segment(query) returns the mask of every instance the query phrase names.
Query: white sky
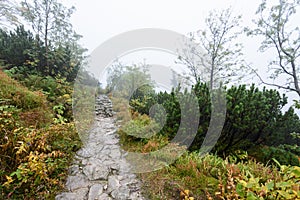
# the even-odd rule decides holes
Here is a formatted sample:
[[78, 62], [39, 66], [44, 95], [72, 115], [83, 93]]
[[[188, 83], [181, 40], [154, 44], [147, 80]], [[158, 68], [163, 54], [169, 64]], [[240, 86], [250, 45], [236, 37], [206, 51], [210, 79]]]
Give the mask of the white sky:
[[[181, 0], [109, 0], [61, 0], [65, 5], [69, 6], [74, 5], [77, 11], [73, 14], [71, 21], [77, 33], [82, 34], [81, 44], [91, 52], [105, 41], [119, 34], [136, 29], [145, 28], [158, 28], [171, 30], [186, 35], [190, 32], [205, 28], [204, 23], [204, 19], [208, 16], [208, 12], [214, 9], [218, 10], [227, 8], [232, 6], [234, 15], [243, 15], [241, 26], [250, 26], [254, 24], [250, 21], [255, 17], [255, 12], [262, 0], [189, 0], [185, 1]], [[252, 63], [265, 78], [266, 72], [268, 62], [273, 59], [276, 54], [271, 51], [264, 53], [257, 52], [261, 41], [257, 38], [249, 38], [245, 36], [240, 39], [244, 46], [245, 59], [248, 63]], [[174, 57], [169, 57], [165, 54], [148, 56], [151, 54], [132, 54], [128, 59], [136, 58], [135, 62], [142, 62], [144, 57], [146, 58], [146, 63], [162, 64], [167, 66], [174, 65]], [[295, 17], [295, 23], [300, 24], [300, 16]], [[289, 94], [290, 101], [298, 95]], [[267, 0], [268, 4], [272, 2], [279, 2], [276, 0]]]
[[[242, 25], [252, 25], [251, 21], [258, 6], [262, 0], [253, 0], [249, 1], [243, 0], [212, 0], [208, 1], [198, 0], [190, 0], [186, 1], [180, 0], [153, 0], [149, 1], [143, 0], [112, 0], [106, 1], [84, 0], [63, 0], [66, 4], [75, 5], [77, 9], [72, 18], [72, 22], [76, 31], [83, 36], [81, 41], [83, 46], [89, 49], [89, 53], [105, 41], [115, 36], [124, 32], [142, 28], [159, 28], [172, 30], [185, 35], [190, 32], [205, 28], [204, 24], [204, 20], [210, 10], [217, 9], [225, 9], [231, 6], [234, 11], [234, 15], [242, 14], [243, 18]], [[245, 52], [246, 60], [253, 62], [258, 68], [261, 64], [266, 67], [267, 57], [257, 53], [258, 45], [257, 38], [255, 44], [251, 38], [244, 37], [242, 42], [245, 44]]]
[[[64, 2], [75, 6], [77, 10], [72, 17], [72, 22], [76, 31], [83, 36], [81, 41], [83, 46], [89, 49], [89, 54], [105, 41], [115, 36], [124, 32], [142, 28], [159, 28], [171, 30], [185, 35], [190, 32], [205, 28], [204, 21], [210, 11], [214, 9], [225, 9], [231, 6], [234, 11], [234, 15], [243, 14], [243, 24], [250, 25], [254, 14], [261, 0], [244, 1], [246, 0], [213, 0], [209, 1], [197, 0], [190, 0], [186, 1], [180, 0], [153, 0], [149, 1], [143, 0], [117, 0], [103, 1], [87, 0], [83, 1], [73, 0], [64, 0]], [[249, 60], [253, 60], [257, 61], [256, 57], [250, 57], [256, 55], [258, 45], [248, 45], [246, 56], [250, 55]], [[174, 62], [170, 63], [171, 58], [167, 59], [166, 55], [163, 54], [159, 59], [156, 55], [157, 63], [169, 65], [174, 64]], [[242, 42], [253, 44], [251, 41], [244, 41]], [[161, 61], [162, 56], [168, 61]], [[147, 57], [146, 62], [148, 63], [151, 58]], [[138, 62], [142, 61], [142, 57], [140, 54], [139, 58], [141, 58]]]
[[82, 42], [89, 50], [93, 50], [104, 41], [114, 36], [123, 32], [141, 28], [158, 28], [169, 29], [183, 34], [203, 28], [205, 18], [210, 10], [215, 9], [223, 9], [232, 6], [235, 12], [244, 15], [244, 23], [249, 24], [253, 15], [259, 4], [260, 0], [253, 0], [249, 1], [243, 0], [212, 0], [208, 1], [198, 0], [190, 0], [186, 1], [180, 0], [153, 0], [149, 1], [143, 0], [115, 0], [103, 1], [87, 0], [83, 1], [73, 0], [63, 0], [75, 6], [77, 10], [73, 16], [72, 19], [73, 24], [78, 33], [84, 36]]
[[[243, 18], [242, 26], [249, 26], [253, 25], [251, 21], [255, 16], [255, 12], [262, 0], [205, 0], [189, 0], [185, 1], [181, 0], [112, 0], [107, 1], [101, 0], [63, 0], [65, 4], [74, 5], [77, 9], [72, 18], [72, 22], [76, 31], [83, 36], [81, 42], [83, 46], [89, 49], [89, 53], [105, 41], [115, 36], [124, 32], [142, 28], [159, 28], [172, 30], [185, 35], [190, 32], [196, 31], [204, 28], [204, 20], [210, 10], [217, 9], [225, 9], [231, 6], [235, 15], [242, 14]], [[276, 55], [271, 52], [263, 53], [258, 53], [258, 49], [260, 42], [257, 38], [252, 39], [243, 36], [242, 41], [245, 47], [244, 51], [247, 62], [251, 63], [260, 70], [261, 74], [265, 74], [267, 64]], [[299, 17], [295, 22], [300, 24], [300, 19]], [[268, 3], [274, 2], [276, 0], [267, 0]], [[294, 98], [298, 96], [288, 95]]]

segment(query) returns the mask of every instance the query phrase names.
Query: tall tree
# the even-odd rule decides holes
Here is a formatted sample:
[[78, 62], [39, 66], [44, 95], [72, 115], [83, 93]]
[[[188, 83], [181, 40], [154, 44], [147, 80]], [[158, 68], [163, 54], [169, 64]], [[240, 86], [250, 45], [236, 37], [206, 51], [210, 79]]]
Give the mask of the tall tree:
[[75, 7], [68, 8], [57, 0], [22, 0], [20, 10], [21, 14], [24, 18], [31, 26], [38, 39], [43, 42], [43, 56], [45, 60], [44, 66], [46, 74], [53, 76], [60, 75], [65, 72], [70, 71], [67, 76], [69, 80], [74, 80], [79, 67], [85, 58], [84, 53], [86, 50], [79, 45], [78, 40], [82, 37], [73, 30], [73, 27], [70, 21], [71, 16], [75, 10]]
[[[204, 52], [199, 52], [199, 49], [192, 46], [188, 49], [184, 50], [179, 57], [179, 60], [188, 67], [196, 81], [200, 79], [204, 76], [209, 76], [210, 88], [213, 88], [214, 82], [220, 82], [222, 79], [226, 83], [230, 81], [235, 77], [240, 77], [242, 76], [236, 72], [243, 68], [243, 61], [242, 44], [236, 40], [242, 30], [240, 26], [241, 16], [232, 16], [232, 9], [228, 8], [219, 12], [215, 10], [210, 12], [208, 16], [205, 20], [206, 25], [206, 29], [202, 29], [190, 34], [191, 40], [199, 44], [200, 48], [204, 49]], [[202, 61], [204, 56], [207, 61], [208, 62]], [[205, 71], [203, 73], [203, 66], [205, 67]]]
[[281, 84], [277, 83], [271, 83], [266, 81], [256, 72], [262, 83], [291, 91], [296, 92], [300, 96], [299, 76], [300, 70], [300, 64], [299, 60], [300, 52], [300, 35], [299, 24], [293, 22], [296, 11], [300, 4], [300, 0], [293, 0], [289, 1], [285, 0], [279, 0], [278, 4], [271, 6], [268, 5], [266, 0], [263, 0], [256, 13], [258, 15], [258, 19], [253, 21], [256, 25], [255, 29], [246, 28], [248, 35], [255, 36], [260, 36], [264, 37], [259, 49], [262, 53], [272, 48], [276, 52], [277, 56], [268, 64], [268, 71], [271, 79], [286, 78], [286, 82]]
[[[25, 19], [31, 26], [33, 31], [34, 31], [38, 38], [42, 39], [45, 46], [45, 56], [48, 60], [48, 55], [50, 48], [50, 41], [56, 46], [62, 45], [60, 44], [67, 41], [72, 41], [76, 35], [70, 22], [70, 18], [75, 9], [74, 7], [68, 8], [61, 3], [56, 0], [33, 0], [30, 2], [26, 0], [21, 2], [22, 7], [20, 8], [21, 14]], [[47, 61], [47, 65], [49, 64]]]

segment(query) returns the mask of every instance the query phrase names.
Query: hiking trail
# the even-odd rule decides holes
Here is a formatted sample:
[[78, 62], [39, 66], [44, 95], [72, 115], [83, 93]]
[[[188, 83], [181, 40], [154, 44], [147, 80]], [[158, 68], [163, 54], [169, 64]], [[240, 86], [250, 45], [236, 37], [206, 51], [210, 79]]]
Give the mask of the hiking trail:
[[129, 163], [125, 160], [126, 152], [120, 148], [116, 125], [115, 124], [115, 118], [113, 117], [112, 104], [109, 98], [103, 94], [96, 98], [96, 115], [95, 124], [89, 132], [89, 136], [86, 144], [79, 151], [78, 150], [70, 167], [69, 167], [67, 180], [65, 186], [65, 192], [61, 193], [55, 197], [55, 200], [111, 200], [115, 199], [120, 200], [145, 200], [141, 194], [140, 183], [135, 174], [131, 173]]

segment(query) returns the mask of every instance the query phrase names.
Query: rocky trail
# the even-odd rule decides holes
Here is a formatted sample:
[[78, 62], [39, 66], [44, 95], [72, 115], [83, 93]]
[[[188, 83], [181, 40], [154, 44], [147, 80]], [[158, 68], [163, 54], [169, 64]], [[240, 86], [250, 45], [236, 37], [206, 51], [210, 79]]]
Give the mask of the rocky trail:
[[118, 136], [116, 132], [117, 128], [115, 124], [115, 120], [113, 116], [112, 104], [108, 97], [101, 95], [96, 100], [96, 123], [89, 133], [89, 137], [87, 142], [76, 154], [73, 162], [69, 169], [69, 173], [65, 187], [65, 192], [62, 193], [56, 196], [55, 200], [110, 200], [114, 199], [121, 200], [144, 200], [140, 191], [140, 183], [134, 174], [130, 172], [130, 166], [125, 157], [126, 153], [120, 148], [119, 143]]

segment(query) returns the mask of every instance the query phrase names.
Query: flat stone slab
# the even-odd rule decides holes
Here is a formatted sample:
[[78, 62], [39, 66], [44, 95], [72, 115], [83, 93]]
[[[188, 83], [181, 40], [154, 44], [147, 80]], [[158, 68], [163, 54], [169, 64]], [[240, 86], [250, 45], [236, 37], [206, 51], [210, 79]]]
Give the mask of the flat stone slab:
[[87, 187], [89, 183], [87, 177], [82, 174], [78, 174], [75, 176], [69, 176], [67, 179], [66, 186], [69, 191], [74, 191], [78, 189]]
[[55, 199], [56, 200], [77, 200], [78, 198], [77, 199], [77, 194], [75, 193], [66, 192], [62, 193], [56, 196]]
[[89, 193], [88, 200], [98, 200], [98, 199], [100, 200], [100, 198], [103, 193], [103, 186], [100, 184], [94, 184], [96, 185], [92, 185], [89, 191]]
[[87, 176], [90, 181], [97, 180], [106, 180], [108, 176], [110, 171], [109, 172], [109, 167], [102, 164], [100, 165], [96, 163], [94, 164], [86, 165], [83, 169], [83, 173]]

